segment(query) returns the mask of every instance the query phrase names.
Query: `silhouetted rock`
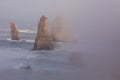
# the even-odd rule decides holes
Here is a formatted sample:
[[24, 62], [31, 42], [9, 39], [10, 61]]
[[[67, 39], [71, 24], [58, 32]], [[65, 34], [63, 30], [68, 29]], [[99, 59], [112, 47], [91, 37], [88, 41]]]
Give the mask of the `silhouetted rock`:
[[20, 39], [19, 36], [19, 32], [15, 23], [10, 23], [11, 31], [11, 39], [14, 40], [19, 40]]
[[37, 35], [35, 41], [34, 46], [34, 50], [53, 50], [54, 49], [54, 45], [52, 40], [52, 36], [51, 38], [48, 27], [48, 18], [44, 16], [42, 16], [39, 22], [38, 27]]

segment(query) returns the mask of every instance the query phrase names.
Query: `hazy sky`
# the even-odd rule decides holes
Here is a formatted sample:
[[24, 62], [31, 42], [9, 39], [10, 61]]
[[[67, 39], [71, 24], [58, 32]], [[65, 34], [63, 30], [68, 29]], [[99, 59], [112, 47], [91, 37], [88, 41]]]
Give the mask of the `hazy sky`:
[[78, 19], [83, 18], [85, 19], [87, 16], [88, 20], [90, 17], [92, 20], [98, 17], [98, 18], [110, 16], [116, 15], [116, 16], [120, 13], [119, 6], [120, 1], [118, 0], [86, 0], [0, 0], [0, 21], [10, 21], [14, 20], [23, 21], [33, 21], [40, 18], [42, 16], [40, 15], [45, 15], [49, 17], [50, 18], [60, 14], [65, 15], [70, 15], [68, 16], [75, 17], [75, 15]]
[[44, 15], [48, 16], [48, 17], [50, 21], [57, 15], [62, 15], [69, 16], [71, 20], [74, 25], [74, 28], [78, 28], [77, 29], [82, 37], [88, 38], [92, 40], [97, 40], [102, 38], [104, 42], [105, 39], [110, 40], [116, 39], [113, 41], [119, 41], [120, 39], [117, 37], [120, 37], [120, 8], [120, 0], [0, 0], [0, 24], [7, 24], [12, 21], [16, 22], [19, 24], [37, 24], [41, 16]]
[[[24, 21], [22, 22], [27, 21], [33, 21], [41, 17], [41, 15], [45, 15], [51, 18], [52, 17], [56, 16], [56, 14], [61, 14], [66, 15], [66, 14], [68, 15], [74, 13], [76, 11], [77, 11], [75, 6], [79, 5], [78, 4], [77, 2], [80, 0], [76, 1], [78, 0], [0, 0], [0, 22], [1, 20], [4, 21], [13, 21], [11, 20], [15, 21], [13, 20]], [[77, 9], [79, 9], [78, 7]]]

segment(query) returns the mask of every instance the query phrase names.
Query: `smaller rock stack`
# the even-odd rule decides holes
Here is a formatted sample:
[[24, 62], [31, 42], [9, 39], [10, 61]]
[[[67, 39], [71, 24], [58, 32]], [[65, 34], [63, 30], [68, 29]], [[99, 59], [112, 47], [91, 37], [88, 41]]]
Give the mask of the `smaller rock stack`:
[[53, 50], [54, 48], [54, 46], [51, 35], [50, 35], [48, 27], [48, 18], [44, 16], [42, 16], [39, 22], [38, 27], [37, 35], [35, 41], [34, 46], [34, 50]]
[[14, 40], [20, 40], [19, 36], [19, 32], [15, 23], [10, 23], [11, 31], [11, 39]]

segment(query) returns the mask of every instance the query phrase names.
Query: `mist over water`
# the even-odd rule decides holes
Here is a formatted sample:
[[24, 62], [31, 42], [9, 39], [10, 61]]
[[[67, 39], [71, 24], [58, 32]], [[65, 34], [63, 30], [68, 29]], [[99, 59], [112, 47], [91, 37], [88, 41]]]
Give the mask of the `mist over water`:
[[[0, 0], [0, 56], [1, 54], [0, 62], [1, 66], [0, 67], [0, 80], [20, 80], [17, 78], [22, 78], [27, 80], [36, 79], [36, 80], [43, 79], [48, 80], [53, 80], [52, 78], [59, 80], [95, 80], [120, 80], [120, 68], [119, 70], [120, 65], [119, 60], [120, 54], [120, 21], [120, 8], [119, 10], [120, 1], [118, 0], [62, 0], [21, 0]], [[30, 51], [33, 47], [34, 41], [36, 34], [38, 23], [40, 19], [40, 17], [44, 15], [48, 17], [50, 32], [51, 30], [52, 24], [56, 16], [64, 16], [66, 23], [63, 25], [68, 25], [64, 28], [66, 32], [70, 36], [77, 36], [76, 41], [72, 42], [58, 43], [58, 47], [53, 51]], [[18, 27], [20, 31], [22, 40], [17, 42], [10, 40], [10, 22], [15, 22]], [[15, 67], [22, 63], [26, 63], [32, 67], [32, 71], [31, 69], [30, 72], [18, 70], [17, 72], [14, 68]], [[67, 32], [68, 28], [71, 32]], [[10, 69], [10, 71], [6, 70]]]

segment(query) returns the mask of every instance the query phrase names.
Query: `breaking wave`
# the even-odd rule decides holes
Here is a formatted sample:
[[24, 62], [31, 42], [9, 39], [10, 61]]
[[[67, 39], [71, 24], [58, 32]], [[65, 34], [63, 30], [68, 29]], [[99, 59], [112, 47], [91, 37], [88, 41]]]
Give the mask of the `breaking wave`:
[[27, 30], [18, 30], [22, 33], [30, 33], [35, 34], [36, 32], [35, 31], [26, 29]]
[[12, 42], [32, 42], [33, 44], [34, 40], [28, 40], [24, 39], [18, 40], [11, 40], [11, 38], [7, 38], [6, 40]]
[[9, 36], [11, 34], [0, 34], [0, 36]]

